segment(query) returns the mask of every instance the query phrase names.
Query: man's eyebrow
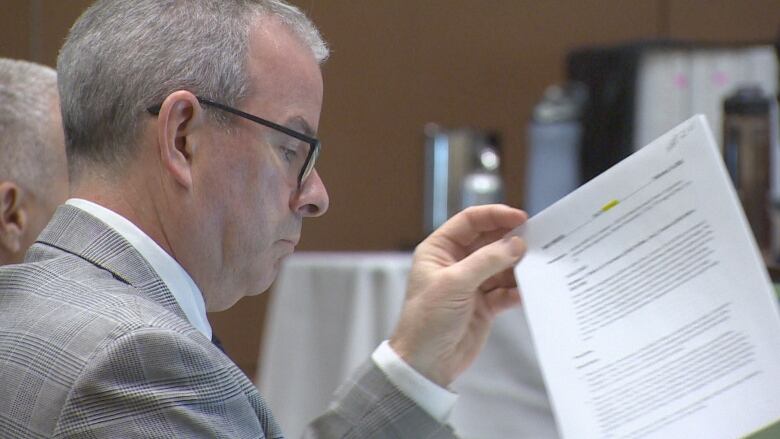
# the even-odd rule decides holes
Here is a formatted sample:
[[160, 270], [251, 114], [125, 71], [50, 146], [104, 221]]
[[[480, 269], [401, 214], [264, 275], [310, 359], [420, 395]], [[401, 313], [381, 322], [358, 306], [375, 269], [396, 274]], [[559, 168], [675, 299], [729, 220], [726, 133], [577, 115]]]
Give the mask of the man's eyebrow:
[[289, 128], [302, 133], [310, 137], [315, 137], [316, 134], [314, 130], [304, 118], [300, 116], [295, 116], [285, 121], [284, 125]]

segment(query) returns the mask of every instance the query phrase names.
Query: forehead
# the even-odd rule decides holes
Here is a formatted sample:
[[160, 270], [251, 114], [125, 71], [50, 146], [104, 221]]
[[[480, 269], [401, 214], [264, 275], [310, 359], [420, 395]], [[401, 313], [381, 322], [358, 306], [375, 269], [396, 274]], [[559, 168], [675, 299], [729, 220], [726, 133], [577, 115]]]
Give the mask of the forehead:
[[316, 129], [322, 104], [323, 92], [322, 75], [318, 64], [311, 49], [304, 44], [290, 29], [275, 18], [266, 17], [257, 19], [250, 30], [250, 40], [247, 66], [252, 88], [248, 104], [262, 116], [275, 118], [281, 122], [289, 121], [296, 124], [302, 129], [303, 122]]

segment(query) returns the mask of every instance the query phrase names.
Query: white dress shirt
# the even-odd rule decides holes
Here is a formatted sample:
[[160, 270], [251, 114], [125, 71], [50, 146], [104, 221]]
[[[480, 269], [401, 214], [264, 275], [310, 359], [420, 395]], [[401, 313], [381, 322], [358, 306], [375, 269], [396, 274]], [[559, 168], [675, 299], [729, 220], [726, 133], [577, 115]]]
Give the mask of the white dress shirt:
[[181, 265], [166, 252], [153, 240], [134, 224], [122, 216], [111, 210], [92, 202], [83, 199], [71, 198], [65, 203], [83, 210], [100, 220], [113, 229], [131, 244], [144, 258], [151, 266], [168, 288], [190, 323], [211, 341], [212, 335], [212, 330], [207, 318], [205, 304], [201, 291]]
[[[83, 199], [71, 198], [65, 203], [83, 210], [97, 218], [113, 229], [129, 242], [148, 262], [168, 288], [191, 324], [208, 338], [212, 339], [212, 330], [207, 318], [205, 304], [201, 291], [181, 265], [140, 229], [130, 221], [113, 211], [97, 204]], [[394, 385], [433, 417], [441, 422], [446, 421], [454, 406], [457, 399], [457, 395], [427, 379], [402, 360], [385, 340], [372, 354], [372, 359]]]
[[403, 361], [400, 357], [389, 345], [389, 341], [385, 341], [372, 353], [372, 359], [394, 385], [433, 417], [440, 422], [446, 422], [457, 400], [457, 395], [429, 380]]

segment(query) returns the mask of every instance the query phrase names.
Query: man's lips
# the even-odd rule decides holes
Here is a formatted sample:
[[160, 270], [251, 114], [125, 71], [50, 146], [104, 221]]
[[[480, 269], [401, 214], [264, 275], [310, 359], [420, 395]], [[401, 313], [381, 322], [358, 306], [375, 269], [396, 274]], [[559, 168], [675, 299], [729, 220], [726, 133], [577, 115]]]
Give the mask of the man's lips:
[[293, 238], [284, 238], [280, 240], [280, 242], [285, 243], [291, 244], [294, 247], [296, 247], [298, 243], [300, 238], [299, 237], [295, 237]]

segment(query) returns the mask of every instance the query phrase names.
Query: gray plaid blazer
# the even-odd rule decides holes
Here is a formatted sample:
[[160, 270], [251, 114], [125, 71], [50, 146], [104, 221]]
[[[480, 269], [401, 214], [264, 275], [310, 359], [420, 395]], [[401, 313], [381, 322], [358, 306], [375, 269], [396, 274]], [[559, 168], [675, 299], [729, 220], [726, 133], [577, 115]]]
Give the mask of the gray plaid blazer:
[[[25, 263], [0, 268], [0, 438], [76, 437], [81, 438], [199, 437], [220, 438], [281, 438], [282, 432], [253, 384], [225, 355], [189, 323], [166, 286], [139, 253], [113, 229], [75, 206], [63, 205], [30, 250]], [[370, 360], [339, 390], [328, 411], [309, 426], [306, 438], [453, 438], [451, 428], [438, 423], [396, 389]]]

